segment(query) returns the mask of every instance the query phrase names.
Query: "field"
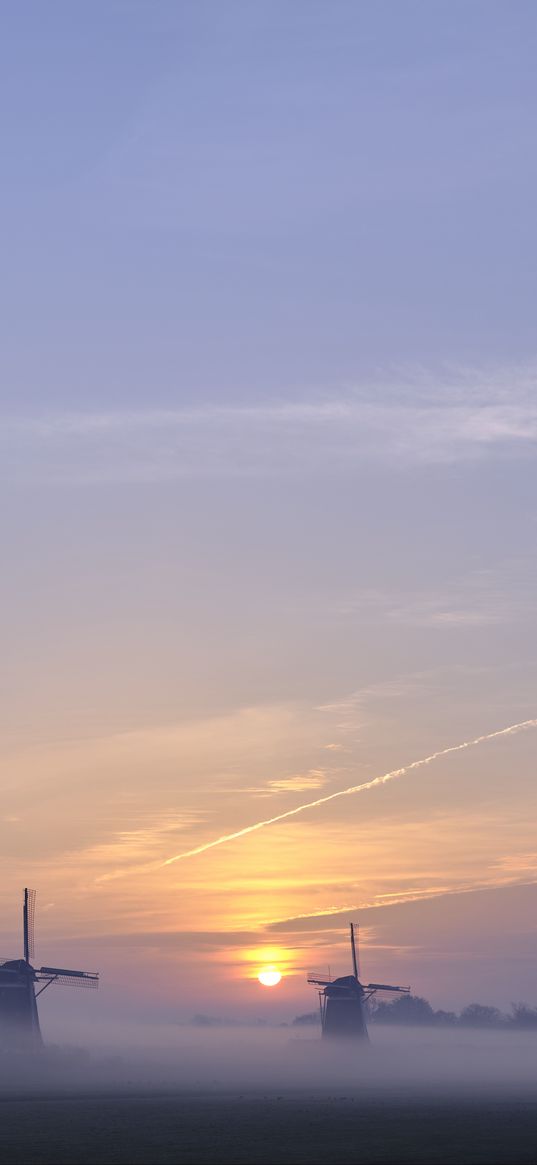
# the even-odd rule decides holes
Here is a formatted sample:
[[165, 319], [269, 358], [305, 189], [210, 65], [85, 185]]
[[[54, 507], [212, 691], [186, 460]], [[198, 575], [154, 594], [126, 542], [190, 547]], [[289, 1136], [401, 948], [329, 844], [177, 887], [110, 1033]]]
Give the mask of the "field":
[[443, 1102], [370, 1098], [364, 1101], [344, 1095], [256, 1094], [145, 1095], [5, 1100], [0, 1105], [0, 1159], [23, 1165], [53, 1165], [57, 1163], [137, 1165], [209, 1165], [253, 1162], [265, 1165], [290, 1163], [323, 1165], [359, 1163], [425, 1163], [479, 1165], [537, 1162], [537, 1110], [532, 1100], [506, 1101], [475, 1099]]

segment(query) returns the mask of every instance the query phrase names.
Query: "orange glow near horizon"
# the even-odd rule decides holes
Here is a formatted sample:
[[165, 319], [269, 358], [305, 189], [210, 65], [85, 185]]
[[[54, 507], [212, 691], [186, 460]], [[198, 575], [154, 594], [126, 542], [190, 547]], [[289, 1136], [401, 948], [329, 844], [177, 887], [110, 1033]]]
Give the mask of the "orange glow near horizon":
[[247, 965], [246, 976], [252, 980], [262, 982], [265, 986], [276, 985], [261, 979], [261, 975], [271, 975], [275, 973], [279, 975], [278, 983], [285, 976], [293, 975], [296, 970], [295, 960], [290, 952], [282, 946], [264, 944], [244, 952], [244, 960]]
[[[15, 951], [20, 932], [20, 887], [32, 882], [38, 889], [37, 937], [40, 960], [56, 965], [64, 942], [67, 963], [85, 965], [85, 944], [91, 942], [91, 967], [102, 972], [103, 992], [125, 981], [125, 950], [137, 954], [128, 960], [129, 992], [144, 1000], [150, 978], [153, 996], [175, 999], [177, 976], [182, 976], [186, 1013], [205, 1012], [216, 992], [218, 1013], [240, 1018], [244, 1010], [253, 1016], [261, 1000], [268, 1009], [289, 1008], [289, 1016], [306, 1012], [315, 1002], [305, 980], [309, 969], [345, 973], [349, 968], [348, 919], [360, 919], [364, 975], [374, 981], [410, 982], [414, 990], [440, 1003], [452, 990], [448, 964], [441, 984], [414, 951], [438, 942], [461, 948], [471, 970], [474, 951], [489, 940], [486, 919], [479, 914], [480, 895], [511, 895], [513, 935], [524, 932], [529, 888], [534, 866], [535, 791], [532, 741], [528, 732], [504, 738], [525, 806], [524, 814], [500, 801], [507, 764], [501, 750], [463, 752], [443, 760], [434, 779], [425, 765], [406, 784], [394, 782], [358, 802], [340, 797], [310, 815], [295, 816], [242, 837], [239, 843], [213, 848], [180, 868], [161, 864], [171, 849], [192, 849], [206, 837], [228, 834], [234, 820], [260, 819], [258, 787], [285, 809], [287, 797], [271, 792], [274, 775], [300, 769], [287, 758], [314, 742], [316, 756], [308, 755], [304, 771], [318, 764], [323, 740], [338, 740], [339, 711], [314, 714], [277, 708], [180, 726], [43, 745], [10, 757], [11, 772], [30, 796], [38, 754], [41, 777], [57, 790], [59, 800], [42, 836], [42, 820], [29, 816], [33, 858], [6, 865], [0, 898], [6, 936]], [[218, 764], [236, 772], [237, 786], [211, 804], [209, 824], [202, 778], [209, 784]], [[360, 773], [361, 757], [352, 752], [325, 766], [325, 787], [347, 785], [351, 768]], [[27, 808], [21, 794], [13, 795], [1, 829], [13, 846]], [[175, 807], [166, 781], [177, 764], [187, 775], [194, 770], [201, 780], [180, 787], [181, 807]], [[433, 742], [419, 732], [402, 748], [402, 755], [431, 754]], [[95, 799], [90, 778], [94, 771], [111, 774], [105, 802]], [[484, 813], [482, 801], [485, 784], [499, 800]], [[383, 749], [378, 771], [392, 771], [393, 757]], [[121, 867], [129, 877], [100, 880]], [[282, 977], [272, 984], [259, 977], [273, 971]], [[149, 786], [144, 777], [152, 765], [156, 784]], [[261, 758], [253, 778], [251, 755]], [[260, 994], [259, 986], [281, 988]], [[75, 789], [71, 773], [81, 777]], [[246, 812], [245, 794], [253, 800]]]

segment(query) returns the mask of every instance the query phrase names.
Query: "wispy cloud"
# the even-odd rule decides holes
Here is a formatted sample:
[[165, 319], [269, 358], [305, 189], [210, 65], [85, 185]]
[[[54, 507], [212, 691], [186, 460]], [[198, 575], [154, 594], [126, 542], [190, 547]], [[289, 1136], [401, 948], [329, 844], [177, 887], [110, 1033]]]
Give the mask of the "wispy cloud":
[[[396, 893], [382, 894], [348, 905], [328, 907], [316, 912], [306, 913], [288, 918], [275, 920], [266, 924], [268, 931], [286, 933], [298, 930], [338, 929], [359, 912], [371, 911], [425, 901], [433, 899], [537, 884], [537, 879], [513, 875], [478, 881], [436, 885], [423, 888], [407, 889]], [[520, 869], [535, 870], [535, 866], [522, 867]]]
[[4, 471], [7, 476], [73, 482], [155, 481], [204, 476], [230, 476], [332, 470], [349, 472], [358, 464], [379, 461], [393, 466], [411, 463], [450, 463], [514, 449], [533, 449], [537, 440], [536, 368], [503, 369], [493, 374], [464, 370], [450, 376], [423, 372], [404, 377], [399, 375], [357, 388], [258, 401], [252, 405], [208, 403], [200, 407], [119, 410], [4, 418], [2, 436]]
[[[221, 790], [227, 793], [239, 791], [242, 795], [247, 794], [257, 797], [269, 797], [276, 793], [282, 793], [304, 791], [323, 787], [327, 780], [329, 775], [327, 771], [319, 769], [312, 769], [305, 772], [271, 779], [259, 784], [251, 785], [241, 784], [228, 786]], [[331, 770], [332, 777], [338, 770]]]
[[111, 861], [121, 861], [128, 863], [148, 858], [159, 853], [163, 843], [182, 831], [189, 829], [203, 821], [205, 814], [200, 811], [192, 812], [185, 812], [156, 815], [146, 814], [147, 820], [143, 827], [118, 830], [108, 840], [94, 844], [78, 851], [76, 855], [77, 863], [83, 867], [98, 868], [102, 865], [108, 866]]
[[326, 783], [326, 773], [322, 770], [310, 770], [304, 773], [276, 779], [269, 781], [269, 787], [272, 792], [294, 792], [320, 788]]
[[531, 871], [537, 872], [537, 851], [531, 851], [518, 854], [512, 854], [504, 856], [497, 864], [497, 868], [513, 875]]
[[464, 577], [447, 582], [438, 590], [420, 590], [402, 594], [380, 589], [364, 589], [334, 601], [330, 610], [337, 616], [359, 620], [375, 621], [410, 627], [423, 627], [440, 630], [445, 629], [486, 627], [526, 615], [529, 609], [534, 609], [536, 604], [535, 588], [533, 584], [533, 563], [518, 561], [514, 563], [501, 564], [496, 570], [482, 569], [473, 571]]

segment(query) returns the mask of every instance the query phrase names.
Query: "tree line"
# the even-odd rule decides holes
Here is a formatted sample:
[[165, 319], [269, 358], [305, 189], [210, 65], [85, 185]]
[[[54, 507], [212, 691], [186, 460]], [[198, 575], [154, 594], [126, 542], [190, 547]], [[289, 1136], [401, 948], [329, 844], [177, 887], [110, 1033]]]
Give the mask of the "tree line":
[[[413, 995], [402, 995], [390, 1002], [372, 1000], [368, 1005], [369, 1019], [371, 1023], [416, 1026], [491, 1028], [507, 1030], [537, 1030], [537, 1008], [522, 1002], [512, 1004], [510, 1013], [503, 1013], [498, 1008], [475, 1002], [468, 1005], [458, 1013], [441, 1009], [435, 1010], [425, 998]], [[319, 1011], [297, 1016], [293, 1021], [293, 1026], [302, 1026], [320, 1023]]]
[[399, 997], [390, 1002], [379, 1001], [373, 1004], [370, 1015], [372, 1022], [379, 1023], [405, 1024], [435, 1026], [487, 1028], [500, 1028], [537, 1029], [537, 1009], [523, 1002], [511, 1004], [510, 1013], [503, 1013], [498, 1008], [477, 1002], [470, 1003], [458, 1013], [441, 1009], [435, 1010], [426, 999], [418, 996], [409, 995]]

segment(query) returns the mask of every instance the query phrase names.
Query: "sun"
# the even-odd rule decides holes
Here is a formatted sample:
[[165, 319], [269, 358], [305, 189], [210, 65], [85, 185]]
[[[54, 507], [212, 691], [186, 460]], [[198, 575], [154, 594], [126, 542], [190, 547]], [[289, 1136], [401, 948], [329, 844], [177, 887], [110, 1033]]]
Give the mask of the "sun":
[[269, 987], [273, 987], [279, 984], [282, 978], [282, 974], [275, 967], [266, 967], [258, 973], [258, 981], [264, 986]]

